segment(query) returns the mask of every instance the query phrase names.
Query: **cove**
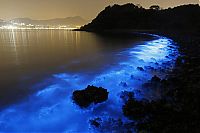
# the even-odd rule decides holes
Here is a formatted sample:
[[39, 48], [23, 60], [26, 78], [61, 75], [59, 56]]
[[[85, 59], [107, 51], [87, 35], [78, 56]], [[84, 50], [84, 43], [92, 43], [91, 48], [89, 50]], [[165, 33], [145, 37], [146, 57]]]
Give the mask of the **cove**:
[[[123, 102], [120, 97], [121, 92], [125, 90], [134, 92], [137, 99], [147, 98], [152, 99], [159, 97], [159, 94], [143, 91], [142, 84], [150, 80], [155, 75], [161, 78], [165, 78], [168, 72], [172, 70], [175, 64], [175, 61], [178, 55], [178, 51], [175, 42], [168, 38], [156, 35], [147, 35], [152, 36], [152, 40], [138, 42], [132, 46], [116, 52], [115, 56], [124, 60], [118, 60], [117, 63], [109, 64], [109, 67], [98, 72], [90, 70], [86, 73], [76, 71], [66, 72], [54, 73], [47, 77], [41, 82], [34, 84], [31, 89], [38, 90], [23, 100], [0, 111], [0, 131], [7, 132], [7, 131], [12, 132], [43, 132], [47, 131], [56, 132], [97, 132], [89, 125], [89, 120], [96, 117], [102, 117], [106, 119], [110, 118], [120, 119], [124, 122], [129, 120], [123, 116], [122, 109]], [[92, 85], [105, 88], [109, 91], [109, 99], [103, 103], [96, 105], [92, 105], [86, 109], [81, 109], [75, 104], [73, 102], [71, 97], [74, 90], [87, 88], [87, 85]], [[138, 67], [144, 69], [144, 71], [139, 70]], [[109, 129], [106, 131], [113, 130], [115, 129]], [[79, 62], [75, 60], [75, 64]]]

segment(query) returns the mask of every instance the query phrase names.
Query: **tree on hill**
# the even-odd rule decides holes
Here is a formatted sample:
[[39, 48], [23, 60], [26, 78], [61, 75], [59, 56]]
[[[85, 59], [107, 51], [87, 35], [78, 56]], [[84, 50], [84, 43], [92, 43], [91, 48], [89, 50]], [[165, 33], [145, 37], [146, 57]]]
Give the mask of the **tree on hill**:
[[153, 5], [149, 7], [151, 8], [149, 9], [156, 10], [161, 10], [161, 7], [158, 5]]

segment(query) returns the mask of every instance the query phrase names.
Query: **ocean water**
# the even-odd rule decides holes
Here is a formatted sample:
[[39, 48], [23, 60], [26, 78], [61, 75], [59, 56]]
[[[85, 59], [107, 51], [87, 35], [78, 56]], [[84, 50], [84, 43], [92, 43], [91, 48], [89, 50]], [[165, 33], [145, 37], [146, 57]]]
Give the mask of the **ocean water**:
[[[155, 74], [161, 78], [165, 78], [167, 74], [173, 67], [178, 54], [177, 48], [175, 42], [168, 38], [156, 35], [138, 34], [98, 34], [92, 33], [61, 30], [0, 30], [0, 108], [0, 131], [5, 132], [95, 132], [99, 131], [92, 128], [88, 121], [97, 117], [107, 119], [111, 118], [120, 119], [124, 122], [128, 122], [128, 119], [123, 116], [122, 110], [123, 102], [120, 98], [121, 92], [125, 90], [134, 92], [137, 99], [148, 98], [155, 98], [159, 97], [159, 93], [154, 93], [146, 91], [142, 86], [143, 83], [148, 82]], [[74, 90], [80, 90], [85, 88], [89, 85], [106, 88], [109, 92], [109, 96], [108, 100], [100, 104], [92, 105], [88, 108], [82, 109], [73, 102], [71, 97]], [[106, 132], [117, 130], [114, 126], [107, 129], [104, 126]], [[138, 66], [144, 68], [144, 71], [138, 70]]]

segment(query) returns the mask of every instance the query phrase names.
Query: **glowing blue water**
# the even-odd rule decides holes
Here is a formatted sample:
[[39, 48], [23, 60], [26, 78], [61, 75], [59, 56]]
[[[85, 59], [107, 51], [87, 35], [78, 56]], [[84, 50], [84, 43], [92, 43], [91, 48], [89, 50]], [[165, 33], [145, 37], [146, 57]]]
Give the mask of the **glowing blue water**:
[[[49, 83], [46, 87], [34, 94], [22, 102], [7, 108], [0, 112], [0, 131], [37, 131], [76, 132], [84, 132], [95, 131], [88, 128], [90, 127], [88, 122], [92, 117], [101, 116], [107, 117], [108, 116], [115, 118], [120, 118], [124, 121], [126, 121], [122, 113], [122, 109], [121, 108], [123, 103], [119, 97], [121, 91], [126, 90], [131, 90], [135, 92], [137, 98], [149, 97], [143, 93], [140, 86], [145, 82], [149, 80], [152, 76], [156, 74], [161, 77], [165, 77], [166, 73], [158, 70], [168, 67], [172, 69], [176, 56], [169, 56], [172, 55], [177, 55], [177, 50], [172, 40], [164, 37], [156, 36], [156, 40], [149, 41], [139, 44], [133, 48], [122, 51], [118, 55], [128, 56], [128, 60], [119, 62], [118, 64], [103, 72], [97, 75], [88, 75], [77, 73], [62, 73], [54, 74], [43, 82]], [[71, 101], [72, 92], [77, 89], [84, 89], [88, 85], [92, 85], [104, 87], [109, 90], [109, 99], [104, 103], [96, 105], [92, 105], [86, 109], [81, 109]], [[136, 67], [143, 67], [146, 71], [139, 71]], [[157, 71], [151, 70], [149, 66], [154, 67]], [[42, 83], [38, 83], [37, 88]], [[174, 48], [168, 47], [173, 46]]]

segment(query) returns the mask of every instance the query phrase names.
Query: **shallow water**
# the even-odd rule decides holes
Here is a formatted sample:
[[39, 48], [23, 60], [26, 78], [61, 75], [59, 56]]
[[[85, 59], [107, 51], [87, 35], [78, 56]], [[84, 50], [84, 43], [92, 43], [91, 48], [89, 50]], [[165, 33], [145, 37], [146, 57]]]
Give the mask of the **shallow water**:
[[[89, 126], [89, 119], [100, 117], [108, 118], [108, 116], [116, 119], [120, 118], [124, 122], [129, 121], [123, 116], [121, 108], [123, 104], [122, 100], [119, 98], [122, 91], [127, 90], [135, 92], [135, 97], [139, 99], [152, 97], [156, 97], [160, 94], [155, 94], [143, 92], [141, 85], [149, 80], [152, 76], [157, 75], [163, 79], [167, 73], [159, 70], [164, 69], [170, 71], [174, 64], [174, 60], [176, 59], [177, 51], [173, 41], [164, 37], [153, 35], [150, 40], [146, 35], [141, 35], [137, 38], [133, 37], [105, 36], [98, 35], [91, 33], [63, 31], [1, 31], [1, 51], [5, 51], [4, 63], [1, 63], [0, 71], [9, 77], [5, 77], [10, 84], [11, 73], [19, 73], [13, 80], [16, 85], [10, 86], [2, 84], [10, 89], [7, 93], [7, 89], [1, 89], [5, 96], [11, 99], [12, 97], [12, 91], [21, 92], [25, 91], [21, 98], [16, 97], [12, 98], [18, 101], [16, 102], [11, 101], [0, 111], [0, 131], [45, 131], [68, 132], [97, 132]], [[81, 109], [71, 101], [72, 91], [79, 89], [84, 89], [88, 85], [92, 85], [104, 87], [109, 90], [109, 98], [106, 102], [96, 105], [92, 105], [86, 109]], [[143, 67], [145, 71], [138, 70], [137, 67]], [[13, 53], [8, 57], [7, 52]], [[6, 68], [9, 73], [5, 74]], [[24, 90], [19, 87], [25, 86]]]

